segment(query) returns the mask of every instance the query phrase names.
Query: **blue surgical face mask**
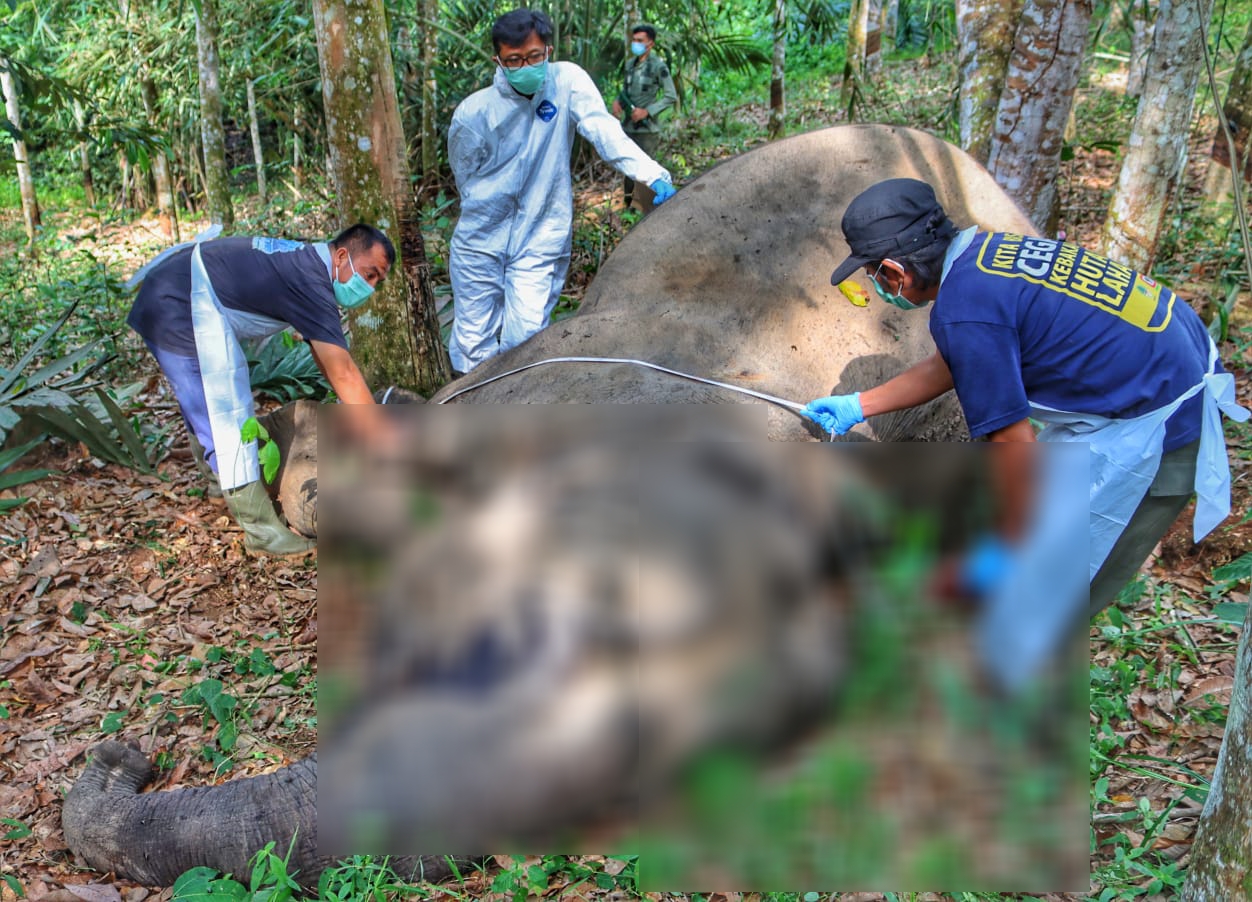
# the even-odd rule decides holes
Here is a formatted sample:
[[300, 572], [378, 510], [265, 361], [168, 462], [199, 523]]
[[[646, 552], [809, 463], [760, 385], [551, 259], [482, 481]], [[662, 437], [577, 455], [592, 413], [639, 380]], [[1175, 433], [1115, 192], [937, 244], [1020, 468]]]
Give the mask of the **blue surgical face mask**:
[[871, 282], [875, 291], [882, 300], [902, 310], [915, 310], [920, 309], [923, 305], [915, 304], [901, 296], [899, 288], [894, 296], [887, 292], [880, 284], [877, 278], [882, 266], [881, 262], [879, 266], [871, 278]]
[[647, 50], [646, 45], [641, 42], [632, 42], [630, 46], [631, 52], [634, 56], [642, 56]]
[[348, 260], [352, 275], [347, 282], [341, 282], [336, 278], [333, 283], [333, 288], [336, 301], [340, 306], [346, 309], [352, 309], [365, 302], [374, 293], [374, 288], [361, 276], [357, 273], [349, 255]]
[[548, 62], [545, 60], [538, 64], [521, 67], [517, 69], [505, 69], [505, 75], [510, 85], [522, 95], [534, 95], [541, 89], [546, 79]]

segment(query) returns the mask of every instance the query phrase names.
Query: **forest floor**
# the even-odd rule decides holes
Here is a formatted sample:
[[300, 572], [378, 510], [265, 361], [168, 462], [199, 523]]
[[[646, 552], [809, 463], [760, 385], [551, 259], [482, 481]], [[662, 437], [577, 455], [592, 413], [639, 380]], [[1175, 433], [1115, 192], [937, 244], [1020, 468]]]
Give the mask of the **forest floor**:
[[[149, 476], [93, 459], [82, 446], [53, 442], [22, 466], [49, 467], [56, 475], [23, 488], [30, 501], [0, 518], [0, 892], [0, 902], [26, 897], [37, 902], [141, 902], [158, 891], [77, 868], [64, 845], [59, 805], [93, 745], [110, 736], [132, 740], [161, 766], [154, 788], [202, 785], [270, 769], [307, 755], [315, 743], [315, 701], [309, 677], [316, 672], [317, 556], [289, 561], [249, 557], [242, 550], [241, 534], [219, 502], [205, 498], [172, 397], [151, 364], [144, 364], [139, 402], [150, 419], [170, 431], [172, 450]], [[1109, 670], [1125, 705], [1091, 715], [1108, 727], [1099, 752], [1121, 761], [1097, 794], [1093, 892], [1098, 894], [1102, 870], [1118, 855], [1143, 862], [1142, 898], [1168, 898], [1171, 891], [1152, 887], [1153, 873], [1185, 861], [1199, 807], [1185, 792], [1212, 772], [1232, 683], [1236, 631], [1212, 621], [1213, 601], [1247, 601], [1247, 585], [1223, 585], [1213, 571], [1252, 550], [1252, 522], [1237, 522], [1252, 506], [1252, 432], [1243, 429], [1231, 442], [1235, 517], [1198, 547], [1189, 541], [1189, 516], [1182, 517], [1144, 569], [1137, 597], [1125, 596], [1116, 624], [1102, 618], [1092, 629], [1093, 667]], [[1118, 166], [1112, 153], [1080, 149], [1066, 174], [1069, 238], [1093, 243]], [[151, 219], [124, 225], [83, 228], [79, 243], [129, 272], [153, 251], [156, 229]], [[1242, 404], [1252, 403], [1252, 352], [1245, 343], [1222, 348], [1236, 370]], [[585, 883], [563, 885], [558, 879], [545, 896], [607, 898], [612, 894]], [[490, 874], [473, 874], [454, 897], [492, 898]], [[615, 185], [606, 177], [588, 192], [597, 204]], [[860, 892], [842, 897], [866, 901], [884, 896]], [[732, 902], [739, 893], [714, 896]]]

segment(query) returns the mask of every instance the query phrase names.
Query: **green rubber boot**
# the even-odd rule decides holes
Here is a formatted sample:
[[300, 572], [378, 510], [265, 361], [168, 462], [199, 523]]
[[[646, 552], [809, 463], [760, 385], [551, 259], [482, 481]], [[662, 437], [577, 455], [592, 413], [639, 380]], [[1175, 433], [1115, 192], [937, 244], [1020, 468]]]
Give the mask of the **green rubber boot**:
[[280, 555], [300, 555], [313, 550], [316, 546], [314, 542], [305, 539], [290, 530], [276, 512], [262, 483], [258, 480], [235, 489], [227, 491], [224, 496], [228, 508], [245, 533], [244, 546], [249, 551]]
[[204, 449], [194, 434], [189, 431], [188, 435], [193, 456], [197, 469], [206, 480], [208, 485], [206, 491], [207, 498], [222, 498], [222, 493], [217, 475], [206, 462]]

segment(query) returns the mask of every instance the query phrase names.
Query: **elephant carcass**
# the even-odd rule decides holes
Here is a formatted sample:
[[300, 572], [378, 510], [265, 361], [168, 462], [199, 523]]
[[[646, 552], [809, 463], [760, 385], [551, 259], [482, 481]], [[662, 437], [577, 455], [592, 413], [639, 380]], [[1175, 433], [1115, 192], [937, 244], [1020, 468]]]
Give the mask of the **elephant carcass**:
[[[316, 754], [267, 775], [230, 781], [217, 786], [188, 788], [152, 793], [141, 792], [153, 776], [149, 762], [136, 748], [110, 740], [96, 747], [84, 772], [69, 791], [63, 807], [62, 822], [66, 843], [81, 863], [151, 886], [169, 886], [190, 867], [205, 866], [245, 879], [251, 871], [250, 858], [272, 840], [280, 858], [291, 850], [288, 869], [304, 887], [315, 887], [320, 873], [334, 861], [317, 855], [316, 780]], [[391, 865], [400, 876], [429, 880], [447, 879], [451, 870], [443, 858], [420, 857], [392, 860]]]
[[[525, 364], [557, 356], [630, 357], [802, 402], [826, 394], [864, 389], [933, 353], [925, 312], [903, 312], [883, 303], [854, 308], [830, 283], [831, 272], [848, 252], [839, 224], [847, 204], [862, 190], [887, 177], [914, 177], [930, 182], [958, 227], [971, 225], [1034, 234], [1032, 224], [977, 162], [954, 146], [923, 132], [895, 126], [853, 125], [825, 129], [771, 143], [720, 164], [687, 185], [633, 229], [602, 265], [575, 316], [554, 324], [520, 346], [485, 363], [432, 397], [436, 403], [462, 388]], [[630, 365], [559, 363], [535, 368], [463, 394], [456, 401], [472, 403], [722, 402], [743, 400], [743, 396]], [[923, 408], [872, 419], [869, 424], [879, 440], [956, 440], [966, 433], [956, 400], [950, 395]], [[770, 434], [776, 439], [803, 440], [818, 434], [793, 413], [770, 406]]]
[[[399, 478], [378, 498], [338, 484], [329, 454], [322, 494], [324, 531], [319, 581], [320, 675], [329, 684], [361, 688], [321, 714], [323, 836], [329, 851], [354, 848], [351, 823], [391, 830], [389, 845], [370, 848], [375, 853], [417, 848], [469, 853], [504, 848], [533, 850], [594, 820], [668, 795], [667, 786], [692, 761], [728, 748], [765, 752], [819, 722], [843, 670], [845, 582], [867, 537], [845, 493], [857, 483], [839, 456], [809, 445], [710, 440], [709, 418], [762, 413], [742, 406], [642, 405], [615, 409], [570, 405], [498, 408], [424, 406], [402, 445], [412, 453], [411, 485]], [[376, 519], [383, 496], [397, 498], [399, 510], [426, 511], [407, 533], [356, 565], [363, 519]], [[376, 595], [361, 591], [384, 568], [389, 576]], [[353, 460], [344, 473], [378, 472]], [[458, 452], [446, 444], [465, 438]]]
[[[257, 419], [279, 451], [279, 468], [267, 485], [269, 494], [293, 529], [308, 538], [317, 538], [317, 429], [319, 412], [323, 405], [306, 398], [285, 404]], [[423, 402], [421, 396], [396, 387], [375, 392], [375, 400], [381, 404], [414, 404]]]

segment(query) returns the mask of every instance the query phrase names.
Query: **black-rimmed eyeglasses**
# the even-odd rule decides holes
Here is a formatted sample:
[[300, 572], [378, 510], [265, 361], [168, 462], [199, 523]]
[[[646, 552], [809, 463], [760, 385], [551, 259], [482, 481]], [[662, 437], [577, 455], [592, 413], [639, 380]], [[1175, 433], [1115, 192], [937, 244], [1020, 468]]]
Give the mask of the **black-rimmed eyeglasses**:
[[548, 54], [548, 48], [543, 50], [536, 50], [525, 56], [517, 55], [511, 55], [507, 57], [496, 57], [498, 63], [505, 69], [514, 70], [527, 66], [539, 65], [540, 63], [544, 62]]

